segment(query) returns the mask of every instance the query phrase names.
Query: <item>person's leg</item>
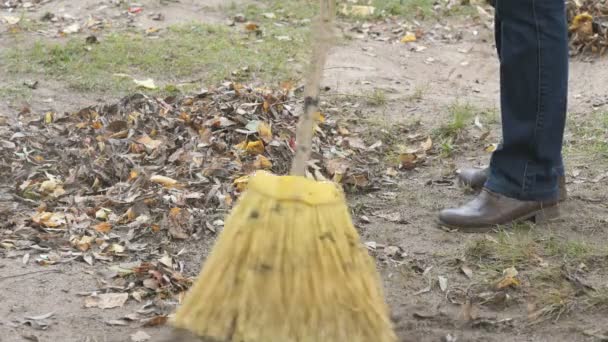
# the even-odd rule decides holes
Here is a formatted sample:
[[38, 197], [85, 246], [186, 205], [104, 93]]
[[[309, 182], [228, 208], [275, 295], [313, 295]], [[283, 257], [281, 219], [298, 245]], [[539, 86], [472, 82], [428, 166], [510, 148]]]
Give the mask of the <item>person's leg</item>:
[[568, 71], [568, 43], [565, 5], [563, 0], [496, 0], [497, 21], [496, 37], [500, 63], [501, 105], [503, 140], [492, 156], [489, 173], [484, 192], [477, 199], [461, 208], [444, 210], [439, 216], [443, 224], [456, 227], [474, 227], [508, 223], [515, 220], [536, 215], [543, 206], [554, 204], [559, 196], [558, 177], [563, 175], [563, 166], [561, 152], [566, 115]]

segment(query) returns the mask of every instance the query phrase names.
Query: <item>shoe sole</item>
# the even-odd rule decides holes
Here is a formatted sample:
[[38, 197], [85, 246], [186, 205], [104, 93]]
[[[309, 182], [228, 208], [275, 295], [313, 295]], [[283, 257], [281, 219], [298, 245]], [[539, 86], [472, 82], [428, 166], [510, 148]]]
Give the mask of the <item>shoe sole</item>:
[[549, 222], [554, 221], [560, 217], [559, 205], [543, 208], [513, 220], [509, 223], [503, 224], [474, 227], [461, 227], [447, 224], [439, 220], [439, 225], [446, 228], [464, 233], [487, 233], [501, 226], [506, 226], [529, 221], [533, 221], [536, 225], [541, 225]]

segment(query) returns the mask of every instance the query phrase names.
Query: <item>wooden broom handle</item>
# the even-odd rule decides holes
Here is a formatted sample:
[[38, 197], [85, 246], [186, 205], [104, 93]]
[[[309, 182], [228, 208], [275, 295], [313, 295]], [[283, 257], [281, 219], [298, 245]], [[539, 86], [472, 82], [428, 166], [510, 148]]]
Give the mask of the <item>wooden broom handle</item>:
[[312, 30], [312, 37], [313, 43], [311, 60], [307, 72], [307, 79], [304, 91], [304, 112], [298, 124], [296, 135], [296, 153], [292, 164], [291, 175], [306, 176], [307, 163], [311, 156], [314, 131], [314, 115], [317, 111], [318, 107], [320, 86], [322, 75], [327, 58], [327, 54], [332, 42], [332, 31], [333, 29], [331, 24], [335, 14], [335, 0], [320, 0], [320, 12], [317, 20], [313, 25]]

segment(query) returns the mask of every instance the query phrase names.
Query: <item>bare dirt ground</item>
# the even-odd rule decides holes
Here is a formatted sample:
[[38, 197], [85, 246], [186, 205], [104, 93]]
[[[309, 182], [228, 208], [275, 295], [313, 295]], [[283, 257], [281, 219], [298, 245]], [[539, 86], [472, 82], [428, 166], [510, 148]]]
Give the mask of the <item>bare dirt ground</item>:
[[[565, 143], [569, 198], [562, 206], [562, 219], [548, 225], [519, 228], [515, 233], [507, 230], [482, 236], [445, 232], [436, 226], [435, 219], [438, 209], [466, 202], [471, 196], [455, 183], [454, 172], [458, 167], [487, 164], [489, 154], [484, 149], [501, 138], [498, 114], [498, 67], [491, 30], [482, 23], [459, 22], [455, 19], [449, 23], [450, 31], [443, 31], [433, 23], [427, 25], [444, 34], [463, 33], [459, 39], [439, 39], [441, 34], [421, 39], [417, 44], [426, 48], [419, 52], [411, 45], [375, 40], [366, 35], [345, 40], [332, 51], [324, 81], [326, 101], [333, 103], [361, 101], [361, 106], [344, 110], [383, 127], [402, 125], [410, 129], [393, 138], [405, 143], [410, 135], [426, 136], [454, 118], [446, 108], [456, 101], [467, 102], [474, 108], [452, 158], [431, 158], [423, 165], [401, 174], [397, 183], [368, 194], [353, 195], [349, 199], [360, 234], [378, 261], [400, 338], [406, 341], [606, 341], [608, 320], [606, 304], [587, 307], [568, 297], [557, 297], [556, 302], [537, 301], [541, 294], [535, 286], [536, 272], [563, 267], [583, 267], [586, 271], [575, 274], [574, 288], [587, 286], [603, 293], [608, 292], [606, 243], [608, 216], [606, 179], [599, 176], [606, 173], [606, 155], [598, 152], [582, 153], [579, 148], [588, 143], [581, 134], [580, 127], [599, 125], [594, 113], [606, 111], [608, 88], [608, 59], [589, 61], [574, 58], [571, 63], [570, 111]], [[131, 335], [141, 330], [154, 337], [164, 327], [146, 327], [134, 322], [107, 323], [147, 309], [131, 299], [122, 307], [107, 310], [83, 307], [84, 297], [101, 286], [99, 270], [80, 261], [43, 267], [31, 262], [23, 264], [24, 253], [2, 253], [0, 266], [0, 341], [132, 342]], [[147, 13], [162, 12], [166, 18], [162, 25], [191, 20], [222, 24], [227, 18], [217, 7], [222, 2], [185, 0], [180, 2], [143, 1]], [[70, 111], [99, 102], [114, 101], [91, 94], [71, 94], [60, 84], [42, 83], [30, 105], [33, 112], [43, 112], [47, 110]], [[38, 15], [50, 10], [78, 16], [87, 13], [115, 19], [118, 25], [135, 25], [143, 28], [159, 24], [145, 15], [134, 21], [121, 18], [122, 11], [96, 1], [53, 1], [36, 9]], [[179, 256], [185, 265], [184, 273], [194, 277], [213, 243], [210, 235], [197, 241], [181, 242], [163, 240], [157, 250], [186, 251]], [[548, 256], [535, 247], [552, 239], [566, 245], [572, 241], [605, 251], [572, 265], [566, 248]], [[519, 268], [521, 285], [494, 292], [491, 282], [501, 277], [500, 271], [491, 262], [501, 258], [502, 264]], [[497, 256], [491, 251], [474, 254], [470, 246], [487, 244], [505, 249], [522, 243], [528, 237], [533, 250], [524, 250], [525, 256]], [[5, 99], [0, 106], [2, 114], [16, 113], [22, 104]], [[385, 96], [380, 105], [365, 102], [379, 88]], [[490, 133], [481, 140], [482, 131], [473, 124], [475, 115]], [[352, 23], [343, 23], [344, 34], [357, 36]], [[547, 313], [547, 319], [531, 325], [538, 312]], [[37, 320], [28, 317], [41, 315], [54, 312], [51, 318]], [[487, 293], [502, 296], [500, 300], [488, 300]], [[31, 259], [43, 252], [31, 250]], [[559, 272], [555, 284], [563, 281]], [[9, 41], [0, 36], [0, 45]], [[607, 139], [605, 128], [600, 138]], [[1, 83], [17, 82], [9, 78]], [[41, 320], [49, 326], [38, 326]]]

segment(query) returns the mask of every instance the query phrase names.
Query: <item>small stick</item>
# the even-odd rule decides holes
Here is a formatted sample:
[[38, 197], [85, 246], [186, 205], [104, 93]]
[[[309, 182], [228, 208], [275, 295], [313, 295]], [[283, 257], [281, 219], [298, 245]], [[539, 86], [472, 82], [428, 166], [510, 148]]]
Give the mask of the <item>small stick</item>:
[[332, 41], [333, 36], [331, 23], [335, 14], [335, 0], [320, 0], [320, 13], [313, 27], [313, 46], [312, 57], [307, 74], [307, 81], [305, 85], [304, 96], [304, 113], [297, 128], [296, 136], [297, 142], [296, 153], [292, 165], [291, 174], [298, 176], [305, 176], [306, 172], [307, 162], [310, 157], [312, 150], [314, 115], [317, 111], [319, 99], [320, 83], [327, 58], [327, 53]]
[[4, 277], [0, 277], [0, 281], [9, 279], [14, 278], [35, 274], [48, 273], [64, 273], [60, 270], [55, 269], [51, 270], [45, 270], [35, 271], [19, 274], [6, 276]]

